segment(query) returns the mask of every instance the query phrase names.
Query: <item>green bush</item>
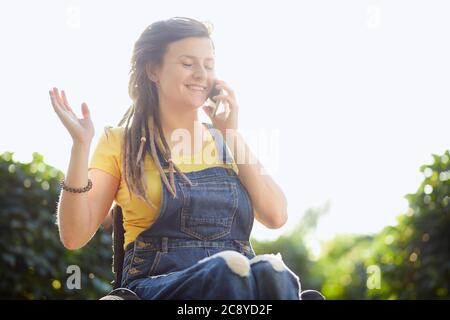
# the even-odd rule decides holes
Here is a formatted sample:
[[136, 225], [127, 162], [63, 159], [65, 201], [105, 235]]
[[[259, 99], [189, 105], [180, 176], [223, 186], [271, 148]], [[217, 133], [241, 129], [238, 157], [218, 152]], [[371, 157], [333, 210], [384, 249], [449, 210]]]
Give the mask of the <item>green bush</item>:
[[[397, 225], [387, 227], [375, 236], [340, 235], [325, 245], [316, 269], [323, 281], [322, 290], [325, 295], [331, 299], [449, 299], [450, 273], [450, 156], [448, 149], [443, 156], [433, 155], [434, 162], [429, 165], [424, 165], [420, 169], [424, 174], [425, 178], [419, 187], [416, 193], [406, 195], [409, 205], [409, 210], [404, 214], [399, 216]], [[372, 281], [375, 276], [379, 269], [379, 286], [374, 286]]]
[[431, 165], [422, 165], [421, 170], [424, 174], [425, 178], [416, 193], [406, 195], [411, 207], [406, 214], [399, 217], [397, 228], [386, 228], [380, 235], [381, 240], [391, 244], [386, 246], [385, 251], [379, 251], [377, 256], [382, 262], [383, 275], [384, 281], [388, 283], [393, 297], [403, 299], [449, 299], [450, 275], [450, 155], [448, 150], [443, 156], [433, 155], [434, 161]]
[[[319, 289], [330, 299], [449, 299], [450, 273], [450, 156], [448, 149], [443, 156], [433, 155], [434, 163], [420, 167], [425, 177], [415, 194], [406, 195], [410, 209], [398, 218], [397, 225], [387, 227], [375, 235], [338, 235], [334, 239], [323, 244], [320, 257], [313, 257], [308, 246], [308, 238], [312, 235], [318, 221], [328, 208], [308, 210], [291, 233], [284, 235], [273, 241], [257, 241], [252, 238], [252, 244], [257, 254], [280, 252], [287, 266], [300, 277], [303, 289]], [[45, 164], [41, 155], [34, 153], [32, 162], [27, 164], [13, 162], [11, 153], [6, 152], [0, 155], [0, 261], [0, 271], [2, 278], [0, 285], [0, 299], [98, 299], [111, 289], [110, 282], [113, 278], [111, 270], [111, 236], [109, 232], [101, 228], [90, 242], [80, 250], [72, 251], [66, 250], [60, 242], [55, 217], [60, 190], [59, 181], [64, 176], [61, 172]], [[67, 269], [72, 264], [81, 268], [81, 290], [68, 289], [67, 282], [69, 276]]]
[[[61, 244], [56, 223], [56, 212], [60, 191], [59, 181], [63, 176], [62, 172], [44, 163], [42, 156], [37, 153], [33, 153], [33, 160], [29, 163], [20, 163], [13, 160], [13, 153], [6, 152], [0, 155], [0, 214], [2, 218], [0, 222], [0, 271], [2, 278], [0, 285], [0, 298], [5, 299], [98, 299], [111, 289], [110, 283], [113, 278], [111, 267], [112, 256], [111, 243], [111, 234], [105, 230], [100, 229], [90, 242], [84, 248], [74, 251], [66, 250]], [[81, 289], [68, 289], [67, 282], [73, 273], [67, 273], [67, 268], [72, 265], [77, 265], [81, 271]]]
[[302, 290], [311, 289], [319, 290], [323, 281], [316, 267], [316, 263], [308, 245], [309, 238], [313, 233], [320, 217], [327, 213], [329, 206], [327, 202], [323, 208], [313, 209], [309, 209], [302, 218], [296, 225], [291, 232], [281, 236], [274, 241], [260, 241], [252, 239], [252, 245], [256, 254], [275, 254], [280, 253], [284, 262], [300, 279]]

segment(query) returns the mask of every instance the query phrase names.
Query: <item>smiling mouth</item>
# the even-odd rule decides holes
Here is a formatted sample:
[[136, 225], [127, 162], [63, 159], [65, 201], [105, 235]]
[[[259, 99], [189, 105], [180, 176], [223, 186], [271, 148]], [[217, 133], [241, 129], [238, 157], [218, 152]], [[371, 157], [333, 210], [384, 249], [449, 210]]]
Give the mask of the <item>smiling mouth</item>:
[[186, 87], [192, 91], [200, 92], [204, 92], [206, 89], [206, 87], [194, 85], [186, 85]]

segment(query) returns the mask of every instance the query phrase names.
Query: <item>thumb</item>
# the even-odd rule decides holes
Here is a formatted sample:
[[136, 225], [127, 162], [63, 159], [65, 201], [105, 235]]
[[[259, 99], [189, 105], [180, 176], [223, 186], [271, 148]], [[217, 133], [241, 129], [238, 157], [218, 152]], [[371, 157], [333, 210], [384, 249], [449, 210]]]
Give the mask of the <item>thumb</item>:
[[203, 109], [208, 116], [210, 117], [212, 116], [212, 112], [213, 108], [210, 106], [203, 106]]
[[86, 119], [90, 118], [90, 112], [88, 107], [86, 103], [84, 101], [81, 106], [83, 118]]

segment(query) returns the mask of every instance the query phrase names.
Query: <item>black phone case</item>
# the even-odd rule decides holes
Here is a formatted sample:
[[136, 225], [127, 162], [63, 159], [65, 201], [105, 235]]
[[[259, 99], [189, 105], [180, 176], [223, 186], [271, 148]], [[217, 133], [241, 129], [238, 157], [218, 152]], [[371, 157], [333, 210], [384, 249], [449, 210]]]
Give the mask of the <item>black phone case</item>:
[[[212, 100], [212, 96], [213, 97], [220, 94], [220, 90], [215, 87], [215, 84], [214, 86], [210, 92], [208, 97]], [[213, 101], [214, 103], [214, 100]]]

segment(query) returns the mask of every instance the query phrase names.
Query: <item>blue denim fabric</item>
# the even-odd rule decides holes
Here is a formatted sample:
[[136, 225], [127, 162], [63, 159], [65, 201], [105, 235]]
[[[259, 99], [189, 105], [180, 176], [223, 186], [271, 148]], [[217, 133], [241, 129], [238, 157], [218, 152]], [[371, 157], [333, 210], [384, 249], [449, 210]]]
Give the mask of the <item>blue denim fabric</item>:
[[[217, 166], [198, 171], [184, 173], [193, 183], [192, 187], [176, 174], [174, 178], [178, 196], [174, 199], [162, 183], [162, 199], [158, 218], [150, 227], [139, 234], [135, 241], [127, 246], [124, 259], [122, 287], [131, 289], [144, 299], [300, 299], [300, 283], [298, 277], [281, 261], [281, 256], [267, 255], [256, 256], [249, 240], [254, 218], [251, 200], [247, 191], [231, 167], [232, 159], [220, 133], [213, 128], [211, 124], [207, 125], [216, 143], [219, 158], [228, 166]], [[167, 168], [168, 164], [158, 150], [158, 157], [163, 168]]]

